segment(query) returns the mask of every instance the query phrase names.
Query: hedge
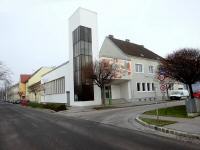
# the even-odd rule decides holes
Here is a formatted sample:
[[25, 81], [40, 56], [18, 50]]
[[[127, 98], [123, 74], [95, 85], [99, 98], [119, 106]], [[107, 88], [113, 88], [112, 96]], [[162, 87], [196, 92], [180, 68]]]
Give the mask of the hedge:
[[66, 110], [66, 105], [65, 104], [57, 103], [46, 103], [46, 104], [34, 102], [30, 102], [29, 101], [28, 106], [35, 108], [40, 108], [49, 109], [53, 110], [57, 112], [58, 111]]

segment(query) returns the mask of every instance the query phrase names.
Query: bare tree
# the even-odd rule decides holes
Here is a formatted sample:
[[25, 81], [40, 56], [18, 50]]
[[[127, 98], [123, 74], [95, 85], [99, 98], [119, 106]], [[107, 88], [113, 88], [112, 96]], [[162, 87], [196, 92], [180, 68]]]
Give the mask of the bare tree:
[[194, 98], [193, 93], [192, 84], [193, 84], [198, 81], [200, 81], [200, 50], [198, 49], [190, 49], [185, 48], [174, 52], [173, 53], [168, 55], [165, 59], [161, 60], [161, 63], [159, 67], [159, 72], [165, 73], [164, 74], [165, 76], [188, 85], [190, 91], [190, 95], [192, 99]]
[[11, 76], [10, 78], [11, 73], [9, 69], [1, 62], [0, 63], [0, 81], [3, 81], [9, 84], [11, 83]]
[[109, 62], [111, 61], [102, 60], [98, 60], [100, 61], [95, 61], [93, 65], [92, 80], [93, 78], [94, 84], [96, 84], [99, 88], [100, 86], [101, 92], [102, 104], [105, 105], [105, 103], [104, 88], [106, 84], [110, 84], [115, 75], [117, 70], [117, 66], [113, 63]]

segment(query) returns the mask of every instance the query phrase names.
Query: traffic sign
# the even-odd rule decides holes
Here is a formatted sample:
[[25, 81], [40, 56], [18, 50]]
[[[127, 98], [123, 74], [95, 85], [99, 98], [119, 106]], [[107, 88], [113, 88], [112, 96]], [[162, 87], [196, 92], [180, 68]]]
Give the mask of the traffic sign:
[[163, 93], [166, 89], [166, 84], [161, 84], [160, 87], [160, 89]]

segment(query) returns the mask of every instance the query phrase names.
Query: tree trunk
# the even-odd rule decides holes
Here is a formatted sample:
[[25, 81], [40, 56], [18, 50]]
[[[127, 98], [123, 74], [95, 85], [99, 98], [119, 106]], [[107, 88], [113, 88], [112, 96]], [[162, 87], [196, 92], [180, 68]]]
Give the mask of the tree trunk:
[[104, 92], [104, 87], [105, 86], [101, 87], [101, 94], [102, 104], [105, 105], [105, 101]]
[[192, 99], [194, 98], [193, 93], [192, 84], [188, 84], [190, 93], [191, 100]]
[[36, 99], [37, 93], [35, 93], [35, 101], [36, 103]]

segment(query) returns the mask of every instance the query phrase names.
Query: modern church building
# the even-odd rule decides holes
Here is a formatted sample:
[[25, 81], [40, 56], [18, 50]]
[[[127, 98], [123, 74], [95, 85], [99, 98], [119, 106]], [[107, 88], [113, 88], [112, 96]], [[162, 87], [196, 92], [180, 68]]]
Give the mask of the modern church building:
[[49, 72], [43, 75], [41, 82], [44, 88], [44, 94], [41, 102], [44, 102], [66, 103], [71, 106], [78, 106], [101, 105], [101, 92], [99, 87], [89, 82], [90, 71], [91, 67], [86, 69], [85, 65], [93, 63], [94, 59], [99, 59], [117, 64], [120, 68], [111, 84], [105, 87], [105, 95], [107, 98], [118, 99], [122, 99], [127, 101], [148, 100], [153, 100], [162, 96], [160, 90], [158, 81], [155, 78], [155, 71], [159, 63], [161, 57], [144, 47], [144, 46], [132, 43], [128, 40], [120, 40], [111, 35], [106, 37], [99, 52], [98, 44], [97, 25], [97, 13], [83, 8], [78, 8], [75, 12], [69, 19], [69, 60], [65, 63], [55, 68]]
[[[67, 103], [68, 105], [75, 106], [101, 105], [101, 93], [100, 88], [93, 84], [88, 82], [89, 76], [88, 72], [91, 72], [87, 69], [93, 69], [91, 68], [86, 68], [85, 66], [92, 63], [98, 56], [98, 47], [97, 24], [97, 14], [89, 10], [81, 8], [78, 8], [75, 12], [69, 19], [69, 61], [62, 65], [54, 69], [54, 70], [43, 76], [42, 81], [45, 88], [44, 97], [42, 102], [54, 102]], [[57, 82], [61, 78], [63, 83]], [[61, 84], [65, 84], [63, 88]], [[61, 86], [63, 90], [60, 90]]]

